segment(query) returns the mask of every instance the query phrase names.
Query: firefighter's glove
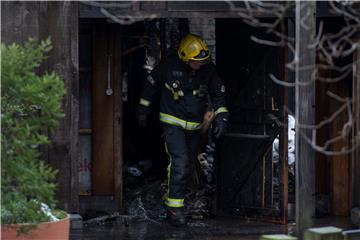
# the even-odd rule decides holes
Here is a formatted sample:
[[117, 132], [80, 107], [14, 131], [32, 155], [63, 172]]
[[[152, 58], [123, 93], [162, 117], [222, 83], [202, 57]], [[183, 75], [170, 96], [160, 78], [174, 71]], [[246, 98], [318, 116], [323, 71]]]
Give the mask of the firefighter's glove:
[[139, 126], [142, 127], [146, 127], [148, 122], [148, 116], [147, 114], [143, 112], [138, 110], [136, 114], [136, 118]]
[[215, 138], [219, 138], [225, 134], [227, 129], [227, 119], [225, 118], [216, 118], [215, 121], [214, 132], [213, 130]]

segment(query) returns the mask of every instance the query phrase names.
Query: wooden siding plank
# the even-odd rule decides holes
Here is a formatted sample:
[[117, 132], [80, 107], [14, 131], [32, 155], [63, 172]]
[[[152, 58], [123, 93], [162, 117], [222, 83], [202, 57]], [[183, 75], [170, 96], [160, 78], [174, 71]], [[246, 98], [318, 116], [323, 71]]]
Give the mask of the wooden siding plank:
[[46, 21], [41, 21], [41, 36], [46, 35], [52, 38], [53, 48], [47, 61], [48, 67], [48, 71], [55, 71], [60, 77], [64, 81], [67, 94], [65, 96], [63, 100], [63, 108], [65, 116], [60, 122], [59, 127], [56, 132], [49, 134], [51, 141], [49, 147], [48, 160], [50, 164], [59, 170], [57, 178], [58, 183], [57, 198], [60, 207], [70, 212], [77, 212], [79, 207], [78, 192], [78, 162], [79, 154], [78, 150], [79, 140], [78, 132], [79, 106], [79, 91], [78, 84], [79, 80], [78, 73], [78, 3], [74, 2], [41, 2], [41, 11], [39, 16], [43, 16]]
[[[304, 137], [311, 139], [312, 134], [311, 130], [308, 130], [298, 127], [304, 124], [314, 124], [315, 116], [314, 110], [315, 100], [315, 89], [314, 82], [305, 86], [297, 84], [295, 92], [296, 102], [296, 160], [296, 213], [297, 235], [302, 237], [305, 230], [313, 225], [312, 220], [315, 213], [315, 200], [314, 196], [315, 190], [315, 153], [310, 144], [306, 141]], [[309, 81], [312, 77], [315, 65], [315, 51], [307, 46], [313, 42], [315, 34], [316, 23], [315, 18], [316, 6], [316, 2], [296, 2], [296, 49], [300, 56], [299, 62], [296, 65], [296, 83], [305, 82]], [[300, 24], [305, 17], [307, 20], [307, 25], [308, 29], [306, 29]], [[300, 70], [304, 66], [308, 66], [307, 70]]]
[[18, 43], [22, 43], [30, 38], [38, 39], [39, 35], [39, 20], [37, 16], [39, 11], [39, 2], [19, 2], [1, 1], [1, 23], [2, 21], [1, 30], [2, 42], [9, 44], [14, 42]]

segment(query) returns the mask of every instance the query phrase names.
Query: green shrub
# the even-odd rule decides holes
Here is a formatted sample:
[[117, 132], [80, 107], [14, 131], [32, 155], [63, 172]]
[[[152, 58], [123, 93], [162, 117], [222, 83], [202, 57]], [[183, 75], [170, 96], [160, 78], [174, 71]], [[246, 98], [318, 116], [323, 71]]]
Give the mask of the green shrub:
[[49, 143], [46, 132], [55, 128], [59, 119], [64, 116], [61, 109], [61, 100], [65, 93], [63, 81], [54, 73], [37, 74], [39, 66], [46, 57], [45, 55], [51, 50], [51, 43], [50, 39], [37, 43], [31, 39], [22, 46], [15, 44], [7, 45], [1, 44], [1, 131], [1, 158], [1, 219], [3, 224], [24, 223], [35, 224], [49, 219], [40, 209], [41, 203], [45, 203], [51, 207], [55, 205], [54, 193], [56, 187], [54, 183], [57, 172], [39, 159], [39, 145]]

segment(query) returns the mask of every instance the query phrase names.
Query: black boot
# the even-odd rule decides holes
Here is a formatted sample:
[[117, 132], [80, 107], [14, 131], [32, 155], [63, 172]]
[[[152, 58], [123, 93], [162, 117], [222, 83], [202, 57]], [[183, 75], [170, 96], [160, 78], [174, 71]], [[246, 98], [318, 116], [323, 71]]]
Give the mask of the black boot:
[[187, 224], [186, 216], [183, 207], [179, 208], [172, 208], [168, 207], [167, 210], [167, 221], [172, 225], [177, 227], [184, 226]]

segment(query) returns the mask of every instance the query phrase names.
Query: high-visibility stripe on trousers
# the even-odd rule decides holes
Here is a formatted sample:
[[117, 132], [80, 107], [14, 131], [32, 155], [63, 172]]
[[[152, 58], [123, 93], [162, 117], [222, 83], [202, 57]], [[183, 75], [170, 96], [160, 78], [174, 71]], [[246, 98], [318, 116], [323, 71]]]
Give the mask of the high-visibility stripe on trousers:
[[165, 204], [170, 207], [184, 207], [184, 202], [186, 187], [194, 171], [195, 163], [197, 159], [198, 148], [200, 141], [200, 136], [198, 132], [189, 132], [175, 126], [164, 125], [164, 134], [166, 149], [169, 159], [170, 163], [168, 169], [168, 189], [167, 196], [165, 200]]

